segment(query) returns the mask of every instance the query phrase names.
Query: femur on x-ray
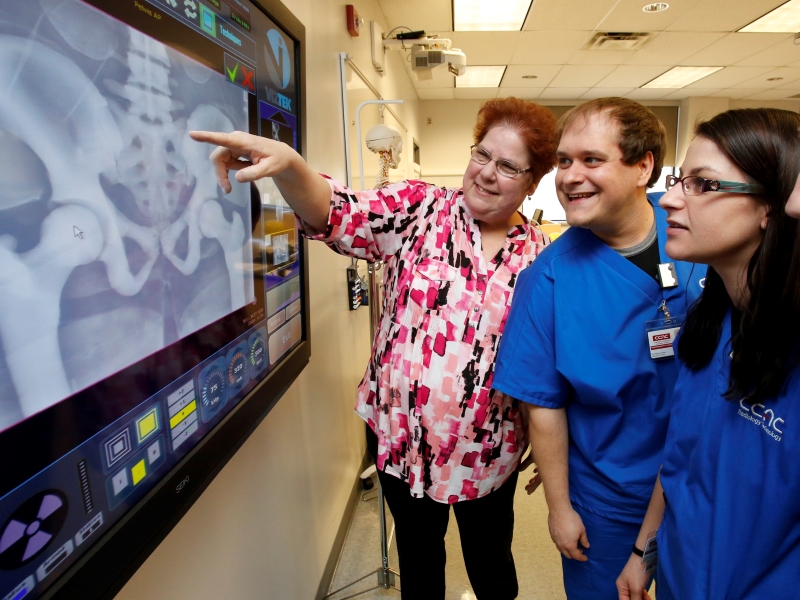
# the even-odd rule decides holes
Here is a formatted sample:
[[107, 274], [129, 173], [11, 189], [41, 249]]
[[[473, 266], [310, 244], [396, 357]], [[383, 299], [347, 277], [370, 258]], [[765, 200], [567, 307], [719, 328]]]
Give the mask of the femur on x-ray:
[[76, 0], [34, 0], [6, 4], [0, 30], [0, 307], [0, 430], [144, 358], [253, 300], [250, 187], [236, 184], [230, 195], [221, 194], [208, 158], [212, 148], [189, 140], [188, 130], [248, 130], [247, 92], [227, 82], [222, 75]]

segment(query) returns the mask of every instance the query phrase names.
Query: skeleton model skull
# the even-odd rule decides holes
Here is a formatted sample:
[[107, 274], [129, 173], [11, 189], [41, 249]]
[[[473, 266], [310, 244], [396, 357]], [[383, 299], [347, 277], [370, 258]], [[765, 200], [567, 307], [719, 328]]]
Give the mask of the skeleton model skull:
[[225, 198], [220, 194], [208, 157], [213, 148], [189, 140], [189, 129], [231, 130], [247, 128], [247, 93], [226, 82], [224, 77], [77, 0], [41, 0], [6, 5], [0, 38], [0, 158], [8, 158], [0, 166], [0, 430], [137, 361], [237, 309], [254, 298], [254, 275], [244, 266], [252, 263], [249, 186], [239, 185]]
[[369, 150], [379, 155], [379, 169], [375, 188], [381, 188], [389, 184], [388, 173], [390, 168], [397, 168], [400, 160], [400, 154], [402, 150], [403, 139], [399, 131], [382, 123], [370, 128], [366, 135], [366, 144]]

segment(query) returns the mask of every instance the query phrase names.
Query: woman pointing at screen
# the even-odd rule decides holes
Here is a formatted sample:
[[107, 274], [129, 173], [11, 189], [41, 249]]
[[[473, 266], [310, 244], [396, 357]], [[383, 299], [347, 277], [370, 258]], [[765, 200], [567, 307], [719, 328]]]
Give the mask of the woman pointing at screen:
[[535, 190], [542, 176], [555, 166], [553, 137], [556, 120], [551, 111], [528, 101], [511, 98], [488, 101], [480, 110], [462, 188], [442, 188], [417, 181], [405, 181], [377, 190], [356, 192], [313, 171], [293, 149], [283, 143], [242, 133], [224, 134], [192, 132], [193, 139], [221, 146], [211, 155], [223, 190], [230, 190], [229, 171], [236, 170], [236, 179], [244, 183], [270, 176], [296, 214], [304, 236], [324, 242], [339, 253], [370, 261], [386, 261], [383, 315], [373, 343], [371, 359], [359, 389], [356, 411], [369, 425], [368, 443], [374, 452], [383, 491], [395, 519], [403, 598], [444, 598], [445, 535], [451, 504], [455, 510], [468, 574], [477, 598], [510, 599], [517, 597], [518, 586], [511, 548], [513, 529], [513, 500], [520, 458], [527, 445], [526, 425], [517, 401], [491, 389], [496, 351], [507, 317], [517, 276], [544, 248], [543, 235], [517, 211], [525, 198]]

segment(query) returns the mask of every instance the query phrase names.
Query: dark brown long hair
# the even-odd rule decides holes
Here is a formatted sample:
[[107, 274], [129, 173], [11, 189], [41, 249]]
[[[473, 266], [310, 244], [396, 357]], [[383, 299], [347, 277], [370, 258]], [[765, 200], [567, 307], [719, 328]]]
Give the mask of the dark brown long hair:
[[[780, 394], [789, 373], [797, 364], [796, 348], [800, 339], [800, 254], [797, 220], [786, 215], [785, 206], [800, 172], [800, 114], [774, 109], [740, 109], [725, 112], [697, 125], [695, 134], [711, 140], [746, 175], [749, 182], [762, 185], [764, 193], [754, 198], [768, 208], [769, 220], [762, 240], [749, 262], [747, 270], [748, 303], [742, 314], [738, 330], [732, 340], [733, 355], [727, 399], [743, 399], [753, 403]], [[723, 322], [731, 303], [721, 277], [709, 267], [704, 292], [689, 314], [678, 348], [680, 357], [693, 371], [705, 367], [710, 361], [720, 341]]]

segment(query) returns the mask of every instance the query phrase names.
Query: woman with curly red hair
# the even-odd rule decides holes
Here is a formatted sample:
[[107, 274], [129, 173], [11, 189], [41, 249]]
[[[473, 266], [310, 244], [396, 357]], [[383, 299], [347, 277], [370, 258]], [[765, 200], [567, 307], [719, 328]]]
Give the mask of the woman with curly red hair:
[[481, 107], [462, 188], [443, 188], [417, 181], [404, 181], [381, 189], [356, 192], [313, 171], [293, 149], [283, 143], [242, 133], [222, 134], [191, 132], [195, 140], [221, 145], [212, 155], [222, 188], [229, 191], [228, 170], [237, 170], [236, 179], [243, 182], [271, 176], [289, 205], [296, 211], [303, 234], [351, 257], [386, 262], [384, 312], [374, 340], [371, 359], [359, 389], [356, 411], [368, 424], [368, 443], [376, 459], [380, 482], [395, 521], [403, 598], [416, 600], [445, 598], [445, 537], [451, 504], [458, 523], [467, 572], [478, 599], [514, 599], [519, 589], [511, 549], [514, 522], [513, 501], [520, 458], [528, 443], [524, 416], [516, 400], [492, 389], [495, 356], [507, 318], [517, 276], [544, 248], [544, 235], [518, 212], [524, 198], [535, 190], [543, 175], [555, 167], [555, 117], [548, 109], [527, 101], [508, 98], [491, 100]]

